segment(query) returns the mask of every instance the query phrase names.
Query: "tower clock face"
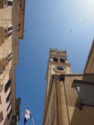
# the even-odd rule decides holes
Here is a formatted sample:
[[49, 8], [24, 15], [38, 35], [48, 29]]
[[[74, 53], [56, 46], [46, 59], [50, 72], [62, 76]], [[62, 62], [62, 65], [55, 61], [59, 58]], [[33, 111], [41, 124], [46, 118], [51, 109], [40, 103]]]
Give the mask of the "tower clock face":
[[65, 67], [63, 66], [56, 66], [56, 69], [61, 71], [65, 70]]

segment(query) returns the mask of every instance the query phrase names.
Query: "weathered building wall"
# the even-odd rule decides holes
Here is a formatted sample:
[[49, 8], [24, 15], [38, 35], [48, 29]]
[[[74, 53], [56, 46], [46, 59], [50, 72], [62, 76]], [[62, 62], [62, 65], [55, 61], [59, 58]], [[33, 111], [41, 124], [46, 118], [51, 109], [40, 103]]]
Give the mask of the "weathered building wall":
[[[75, 76], [66, 76], [65, 79], [65, 83], [64, 81], [65, 85], [66, 101], [67, 105], [67, 109], [66, 109], [68, 113], [69, 123], [69, 125], [93, 125], [94, 123], [93, 117], [94, 113], [94, 108], [91, 106], [86, 106], [84, 105], [82, 109], [79, 109], [78, 104], [78, 95], [75, 87], [73, 87], [73, 82], [75, 79], [80, 80], [82, 80], [83, 76], [79, 76], [73, 75]], [[62, 117], [63, 119], [66, 117]], [[65, 123], [64, 125], [66, 125]], [[62, 111], [63, 113], [63, 110]]]
[[15, 82], [15, 64], [17, 64], [18, 60], [18, 42], [19, 38], [23, 38], [24, 30], [24, 18], [25, 4], [25, 0], [11, 0], [3, 1], [5, 0], [0, 0], [0, 125], [10, 125], [11, 122], [11, 125], [16, 125], [17, 123], [15, 122], [19, 119], [16, 119], [20, 116], [17, 117], [17, 112], [19, 109], [19, 107], [17, 107], [16, 93]]
[[85, 66], [84, 73], [94, 73], [94, 41], [93, 39], [92, 45], [90, 51], [88, 55], [87, 61]]

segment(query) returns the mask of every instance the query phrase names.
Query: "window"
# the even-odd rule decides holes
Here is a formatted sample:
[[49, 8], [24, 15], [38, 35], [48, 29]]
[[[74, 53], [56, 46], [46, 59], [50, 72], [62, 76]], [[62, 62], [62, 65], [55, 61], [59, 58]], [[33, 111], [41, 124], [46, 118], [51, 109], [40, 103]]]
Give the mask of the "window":
[[11, 104], [11, 92], [10, 92], [6, 99], [7, 110], [7, 112]]
[[8, 28], [8, 32], [14, 29], [13, 28], [12, 26], [11, 26], [9, 27]]
[[7, 2], [8, 6], [12, 6], [13, 4], [13, 0], [8, 0], [8, 4]]
[[12, 34], [12, 32], [9, 32], [8, 35], [9, 38]]
[[20, 31], [21, 22], [20, 24], [19, 22], [17, 29], [17, 31]]
[[16, 113], [19, 121], [20, 119], [20, 108], [21, 98], [17, 98], [19, 99], [16, 99]]
[[58, 62], [58, 60], [55, 56], [53, 59], [54, 62]]
[[10, 119], [10, 117], [12, 114], [12, 108], [8, 114], [8, 119]]
[[14, 53], [10, 52], [3, 60], [3, 71], [7, 65], [12, 58], [13, 55], [12, 54]]
[[3, 89], [3, 85], [0, 85], [0, 91], [1, 93]]
[[60, 57], [60, 62], [63, 63], [65, 63], [65, 59], [61, 58]]
[[14, 53], [10, 52], [7, 57], [8, 61], [9, 62], [12, 58], [13, 55], [12, 54]]
[[8, 111], [10, 107], [12, 102], [10, 101], [7, 106], [7, 111]]
[[5, 29], [5, 38], [6, 38], [10, 37], [13, 33], [13, 26], [11, 26]]
[[0, 75], [3, 71], [3, 60], [0, 60]]
[[22, 5], [21, 4], [21, 0], [20, 1], [20, 8]]
[[4, 5], [3, 0], [0, 0], [0, 9], [2, 9]]
[[3, 65], [4, 71], [7, 64], [8, 64], [8, 60], [6, 56], [3, 60], [4, 60], [4, 67]]
[[65, 76], [66, 75], [62, 74], [60, 76], [60, 81], [64, 81], [65, 80]]
[[82, 109], [83, 106], [94, 106], [94, 82], [79, 80], [74, 80], [74, 83], [73, 83], [77, 91], [78, 97], [78, 105], [79, 109]]
[[0, 115], [0, 122], [2, 122], [3, 118], [3, 112], [1, 110]]
[[8, 32], [8, 37], [10, 37], [13, 33], [13, 27], [11, 25], [10, 28], [9, 26], [7, 30]]
[[7, 91], [11, 85], [11, 81], [10, 78], [5, 86], [5, 92], [7, 92]]
[[1, 10], [4, 6], [5, 5], [12, 6], [13, 4], [13, 0], [0, 0], [0, 8]]

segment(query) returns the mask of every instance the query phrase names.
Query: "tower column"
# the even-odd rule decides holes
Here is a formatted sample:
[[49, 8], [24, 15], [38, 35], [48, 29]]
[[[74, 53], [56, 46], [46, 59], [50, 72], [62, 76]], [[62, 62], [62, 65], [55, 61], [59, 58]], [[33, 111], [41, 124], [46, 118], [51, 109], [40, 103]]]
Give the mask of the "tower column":
[[60, 112], [61, 116], [61, 125], [69, 125], [69, 121], [68, 112], [66, 99], [66, 95], [64, 83], [63, 81], [60, 81], [59, 86], [60, 92], [59, 96], [60, 94], [60, 110], [61, 114]]

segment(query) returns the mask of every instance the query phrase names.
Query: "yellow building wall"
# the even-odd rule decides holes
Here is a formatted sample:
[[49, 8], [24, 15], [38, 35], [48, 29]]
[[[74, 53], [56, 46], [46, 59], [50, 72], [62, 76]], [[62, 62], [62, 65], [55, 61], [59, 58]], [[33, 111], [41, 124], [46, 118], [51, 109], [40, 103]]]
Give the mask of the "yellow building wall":
[[56, 113], [57, 115], [56, 102], [56, 88], [54, 83], [53, 82], [52, 89], [50, 95], [49, 101], [47, 109], [47, 112], [45, 120], [44, 125], [57, 125], [57, 118]]
[[[66, 109], [68, 113], [69, 125], [94, 125], [94, 119], [93, 121], [94, 117], [93, 119], [94, 113], [94, 107], [87, 106], [83, 106], [82, 110], [81, 110], [76, 106], [78, 97], [77, 94], [76, 89], [72, 87], [72, 86], [74, 79], [78, 79], [80, 80], [83, 78], [80, 76], [74, 76], [68, 77], [69, 76], [65, 77], [65, 91], [66, 97], [67, 109]], [[64, 125], [66, 125], [65, 123]], [[64, 120], [64, 117], [63, 118]]]
[[86, 65], [84, 71], [84, 73], [94, 73], [94, 40], [93, 40], [91, 48], [87, 59]]
[[[19, 38], [23, 38], [24, 26], [24, 18], [25, 4], [25, 0], [13, 0], [12, 6], [8, 6], [6, 0], [6, 5], [4, 0], [0, 0], [0, 88], [2, 85], [2, 91], [0, 91], [1, 102], [0, 105], [0, 113], [3, 112], [3, 119], [0, 123], [0, 125], [9, 125], [11, 120], [11, 118], [8, 121], [7, 116], [10, 110], [12, 109], [11, 117], [13, 117], [12, 116], [16, 114], [16, 97], [15, 90], [16, 92], [15, 83], [15, 64], [17, 64], [18, 60], [18, 42]], [[8, 111], [6, 109], [6, 99], [8, 96], [10, 92], [11, 91], [12, 98], [12, 102], [10, 107]], [[5, 86], [7, 82], [10, 78], [12, 83], [11, 85], [6, 93], [4, 91]], [[12, 51], [12, 58], [8, 61], [7, 59], [8, 53], [9, 55]], [[8, 29], [11, 25], [12, 27], [12, 28], [9, 32], [13, 32], [12, 33], [9, 37], [8, 35]], [[21, 7], [20, 5], [21, 3]], [[19, 24], [20, 22], [20, 26]]]

